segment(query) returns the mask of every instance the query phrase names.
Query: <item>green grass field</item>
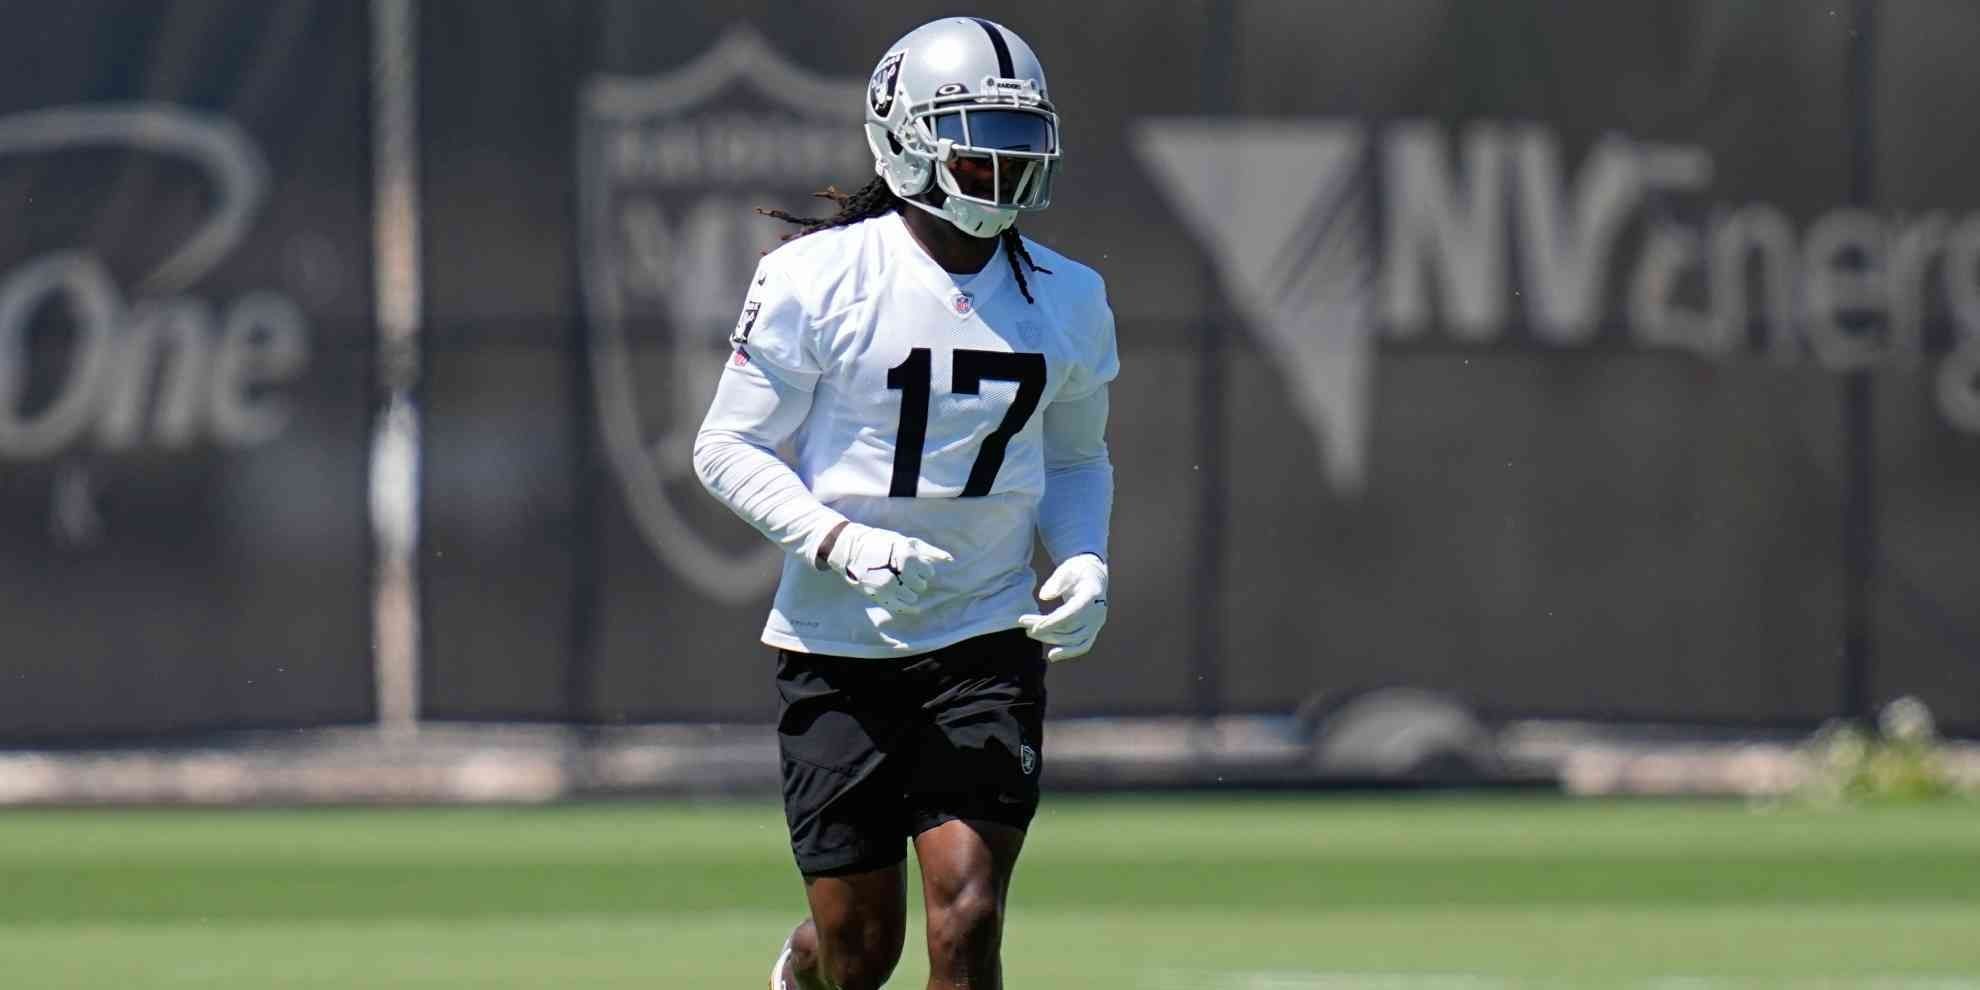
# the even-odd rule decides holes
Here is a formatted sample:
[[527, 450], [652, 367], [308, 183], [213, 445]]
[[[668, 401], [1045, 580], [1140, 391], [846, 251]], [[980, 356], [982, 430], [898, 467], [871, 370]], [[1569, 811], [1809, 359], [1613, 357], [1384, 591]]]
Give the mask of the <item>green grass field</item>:
[[[1793, 808], [1757, 811], [1735, 803], [1636, 803], [1434, 797], [1374, 800], [1275, 798], [1047, 800], [1019, 873], [1005, 954], [1011, 990], [1093, 987], [1246, 990], [1623, 986], [1677, 990], [1732, 987], [1980, 988], [1980, 806], [1967, 804], [1828, 810]], [[0, 813], [0, 986], [30, 990], [62, 988], [756, 988], [802, 902], [775, 807], [716, 803], [500, 809], [213, 811], [19, 811]], [[892, 986], [921, 986], [918, 936]]]

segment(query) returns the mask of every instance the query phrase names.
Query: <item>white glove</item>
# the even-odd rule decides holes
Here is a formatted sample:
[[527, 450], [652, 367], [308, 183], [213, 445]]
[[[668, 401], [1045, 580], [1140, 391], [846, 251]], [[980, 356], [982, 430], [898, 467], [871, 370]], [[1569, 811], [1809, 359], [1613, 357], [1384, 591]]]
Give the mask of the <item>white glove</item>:
[[937, 563], [951, 563], [954, 558], [944, 550], [893, 531], [848, 522], [839, 532], [827, 558], [827, 564], [878, 605], [894, 616], [919, 612], [918, 598], [927, 588]]
[[1044, 601], [1057, 600], [1064, 596], [1064, 603], [1048, 615], [1028, 614], [1018, 619], [1030, 638], [1051, 645], [1046, 658], [1053, 662], [1078, 658], [1090, 650], [1107, 618], [1107, 589], [1109, 577], [1108, 565], [1095, 554], [1080, 554], [1067, 559], [1056, 568], [1040, 589], [1039, 598]]

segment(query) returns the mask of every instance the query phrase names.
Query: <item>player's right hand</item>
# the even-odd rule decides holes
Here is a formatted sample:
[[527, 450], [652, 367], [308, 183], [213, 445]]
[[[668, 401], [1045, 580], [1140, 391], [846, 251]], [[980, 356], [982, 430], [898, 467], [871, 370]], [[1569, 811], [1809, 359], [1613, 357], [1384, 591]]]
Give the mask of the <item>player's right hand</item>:
[[910, 614], [919, 611], [919, 598], [926, 591], [937, 564], [951, 563], [954, 558], [947, 551], [896, 532], [848, 522], [839, 533], [826, 562], [844, 576], [847, 581], [892, 615]]

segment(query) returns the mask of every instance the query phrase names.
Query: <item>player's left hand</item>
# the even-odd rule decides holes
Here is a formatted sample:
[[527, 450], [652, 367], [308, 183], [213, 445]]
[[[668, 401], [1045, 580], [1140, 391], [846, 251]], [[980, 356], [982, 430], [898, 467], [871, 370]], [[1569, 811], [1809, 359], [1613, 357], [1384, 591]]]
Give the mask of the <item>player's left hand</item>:
[[1065, 600], [1048, 615], [1026, 614], [1018, 620], [1030, 638], [1051, 645], [1046, 658], [1052, 662], [1073, 659], [1084, 655], [1090, 650], [1107, 618], [1107, 590], [1109, 575], [1107, 564], [1095, 554], [1080, 554], [1067, 559], [1056, 568], [1040, 589], [1039, 598], [1044, 601]]

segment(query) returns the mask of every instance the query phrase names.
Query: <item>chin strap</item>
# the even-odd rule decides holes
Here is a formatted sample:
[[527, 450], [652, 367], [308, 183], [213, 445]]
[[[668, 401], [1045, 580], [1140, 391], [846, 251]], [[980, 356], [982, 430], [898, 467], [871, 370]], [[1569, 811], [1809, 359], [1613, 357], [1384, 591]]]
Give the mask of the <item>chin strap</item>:
[[963, 232], [973, 237], [986, 239], [996, 237], [1015, 223], [1019, 211], [1014, 208], [992, 208], [951, 196], [946, 199], [941, 207], [932, 206], [914, 197], [902, 197], [905, 202], [933, 215], [943, 218]]

